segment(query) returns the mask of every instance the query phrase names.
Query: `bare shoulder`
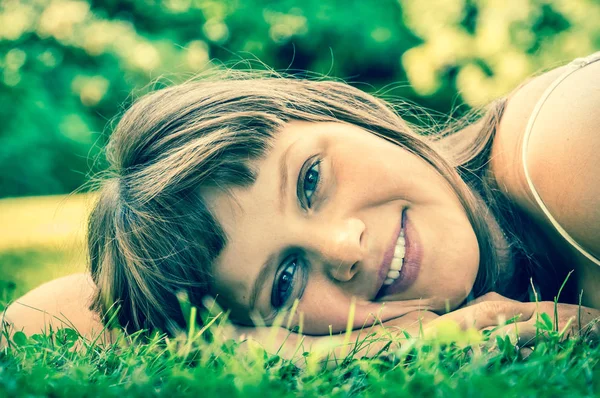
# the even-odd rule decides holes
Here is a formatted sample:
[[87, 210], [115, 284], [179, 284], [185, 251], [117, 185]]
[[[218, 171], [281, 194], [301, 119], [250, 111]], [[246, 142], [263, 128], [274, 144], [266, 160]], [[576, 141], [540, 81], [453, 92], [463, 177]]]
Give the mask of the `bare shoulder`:
[[7, 309], [4, 315], [5, 320], [13, 326], [14, 331], [23, 331], [29, 335], [45, 331], [51, 324], [54, 328], [61, 327], [69, 327], [77, 329], [81, 334], [89, 337], [102, 330], [102, 325], [97, 314], [88, 309], [96, 288], [89, 274], [85, 273], [80, 273], [56, 279], [39, 286], [13, 302]]
[[[528, 169], [534, 186], [553, 216], [570, 235], [590, 252], [600, 257], [600, 82], [600, 62], [594, 62], [573, 72], [556, 86], [540, 109], [532, 129], [526, 156]], [[524, 134], [530, 118], [538, 101], [549, 86], [566, 71], [566, 67], [560, 67], [532, 79], [511, 94], [499, 126], [492, 150], [491, 167], [502, 189], [516, 202], [542, 223], [548, 223], [547, 219], [533, 197], [526, 181], [521, 156]]]

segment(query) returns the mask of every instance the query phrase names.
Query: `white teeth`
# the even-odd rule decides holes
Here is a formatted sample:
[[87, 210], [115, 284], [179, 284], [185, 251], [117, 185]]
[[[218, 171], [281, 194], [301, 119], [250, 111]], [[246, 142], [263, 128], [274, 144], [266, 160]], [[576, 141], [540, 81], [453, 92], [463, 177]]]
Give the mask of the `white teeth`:
[[395, 258], [402, 259], [404, 256], [405, 252], [405, 248], [403, 245], [399, 244], [397, 244], [395, 248], [394, 256]]
[[398, 239], [396, 245], [396, 246], [401, 245], [403, 248], [405, 245], [405, 238], [402, 234], [402, 232]]
[[394, 279], [394, 280], [398, 278], [400, 274], [400, 272], [395, 270], [392, 270], [388, 272], [387, 278], [389, 278]]
[[398, 239], [394, 250], [394, 254], [392, 262], [390, 269], [393, 271], [399, 271], [402, 269], [403, 261], [405, 254], [405, 244], [404, 229], [401, 229], [400, 235]]
[[402, 229], [399, 237], [396, 243], [394, 254], [390, 268], [386, 278], [383, 284], [386, 286], [391, 285], [395, 280], [399, 278], [402, 267], [405, 254], [405, 246], [404, 229]]
[[390, 269], [392, 271], [399, 271], [402, 267], [402, 265], [403, 259], [395, 256], [392, 261]]

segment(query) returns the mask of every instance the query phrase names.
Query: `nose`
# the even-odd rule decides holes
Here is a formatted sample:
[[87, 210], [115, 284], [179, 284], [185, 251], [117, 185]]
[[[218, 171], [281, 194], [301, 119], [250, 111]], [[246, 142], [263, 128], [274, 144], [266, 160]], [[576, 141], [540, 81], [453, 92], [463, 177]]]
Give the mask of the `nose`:
[[346, 282], [352, 279], [356, 273], [360, 271], [365, 254], [364, 241], [365, 229], [365, 225], [359, 218], [348, 218], [338, 222], [328, 222], [324, 228], [318, 228], [319, 232], [313, 235], [318, 246], [318, 251], [322, 257], [324, 269], [331, 277], [341, 282]]

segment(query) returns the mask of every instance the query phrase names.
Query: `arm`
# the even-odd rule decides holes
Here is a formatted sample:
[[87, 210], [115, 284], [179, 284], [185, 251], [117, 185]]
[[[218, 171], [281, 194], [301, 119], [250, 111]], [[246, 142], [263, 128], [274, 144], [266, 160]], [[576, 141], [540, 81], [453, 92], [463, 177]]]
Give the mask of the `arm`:
[[83, 336], [90, 337], [101, 331], [103, 327], [98, 316], [88, 308], [95, 286], [89, 274], [82, 273], [59, 278], [39, 286], [13, 302], [6, 310], [2, 319], [12, 327], [12, 332], [21, 331], [28, 335], [40, 333], [49, 330], [50, 325], [54, 328], [67, 327], [76, 329]]
[[[554, 89], [541, 108], [533, 125], [526, 155], [528, 169], [533, 183], [548, 210], [569, 235], [590, 253], [600, 259], [600, 160], [600, 136], [598, 129], [600, 122], [600, 62], [595, 62], [574, 71]], [[548, 87], [566, 71], [566, 66], [551, 71], [535, 78], [511, 94], [493, 145], [491, 159], [491, 168], [502, 190], [518, 205], [543, 226], [554, 243], [563, 251], [573, 256], [573, 264], [564, 264], [569, 270], [575, 268], [578, 287], [584, 289], [583, 305], [600, 309], [600, 268], [577, 251], [560, 235], [538, 204], [532, 194], [525, 176], [522, 158], [523, 139], [529, 119], [537, 103]]]
[[[326, 359], [328, 365], [337, 365], [352, 351], [355, 358], [377, 356], [382, 349], [394, 350], [399, 347], [393, 343], [390, 347], [390, 338], [399, 337], [396, 341], [402, 344], [404, 340], [402, 330], [406, 330], [413, 337], [437, 338], [439, 331], [445, 329], [449, 323], [457, 325], [461, 330], [474, 329], [478, 331], [497, 329], [490, 336], [489, 342], [495, 343], [495, 336], [511, 335], [525, 357], [532, 351], [527, 348], [536, 344], [536, 337], [546, 338], [547, 334], [542, 330], [539, 334], [536, 324], [541, 314], [545, 313], [550, 316], [557, 331], [563, 332], [563, 339], [574, 336], [584, 336], [596, 341], [600, 341], [600, 310], [568, 304], [557, 303], [557, 319], [554, 318], [554, 302], [524, 303], [506, 298], [494, 292], [489, 292], [465, 306], [442, 316], [426, 311], [408, 313], [402, 317], [390, 320], [381, 325], [361, 331], [355, 329], [348, 338], [342, 334], [331, 336], [300, 336], [282, 328], [236, 328], [234, 339], [257, 342], [270, 353], [276, 353], [287, 359], [298, 358], [302, 352], [314, 350], [321, 359]], [[373, 332], [381, 338], [364, 345], [354, 345]], [[505, 321], [516, 317], [518, 321], [506, 325]], [[301, 362], [295, 364], [302, 366]]]
[[[404, 330], [412, 337], [429, 336], [436, 336], [436, 327], [448, 320], [456, 322], [464, 329], [472, 327], [478, 330], [485, 330], [500, 325], [503, 319], [509, 319], [517, 314], [524, 314], [518, 329], [526, 337], [533, 333], [537, 312], [553, 313], [554, 302], [523, 303], [505, 298], [495, 293], [488, 293], [462, 308], [441, 316], [429, 311], [413, 311], [401, 317], [389, 320], [380, 325], [352, 331], [349, 336], [338, 334], [330, 336], [302, 336], [282, 328], [259, 328], [239, 327], [231, 328], [223, 337], [257, 342], [270, 353], [277, 353], [284, 358], [291, 359], [304, 352], [311, 351], [327, 356], [329, 365], [334, 365], [351, 353], [354, 357], [375, 356], [384, 348], [399, 348], [390, 345], [390, 338], [397, 338], [398, 343], [404, 341]], [[77, 329], [84, 337], [91, 338], [101, 331], [103, 327], [97, 315], [90, 311], [87, 304], [95, 288], [88, 274], [77, 274], [51, 281], [35, 289], [13, 303], [6, 311], [5, 319], [14, 326], [13, 331], [21, 330], [28, 334], [39, 333], [46, 330], [51, 323], [55, 327], [69, 327]], [[600, 327], [597, 323], [600, 318], [600, 311], [567, 304], [558, 304], [558, 331], [570, 325], [573, 334], [578, 334], [583, 327], [590, 328], [593, 339], [600, 337]], [[360, 344], [361, 340], [371, 335], [369, 344]], [[506, 332], [511, 332], [510, 324], [504, 328]], [[525, 340], [521, 345], [532, 343]]]
[[[89, 274], [76, 274], [50, 281], [34, 289], [12, 303], [5, 312], [4, 319], [10, 326], [11, 332], [22, 331], [28, 335], [46, 332], [51, 325], [55, 330], [61, 327], [75, 328], [83, 337], [90, 339], [96, 336], [103, 328], [98, 315], [89, 310], [89, 302], [95, 290], [95, 286]], [[421, 326], [438, 317], [435, 313], [426, 311], [414, 311], [403, 316], [372, 327], [366, 327], [362, 330], [353, 330], [349, 337], [340, 333], [329, 336], [302, 336], [283, 328], [273, 328], [265, 327], [259, 328], [235, 326], [222, 337], [254, 341], [271, 353], [279, 352], [280, 356], [290, 359], [306, 351], [329, 353], [331, 358], [343, 359], [349, 352], [356, 349], [356, 356], [374, 356], [389, 344], [390, 337], [404, 337], [402, 331], [406, 330], [413, 336], [419, 336]], [[370, 335], [374, 335], [369, 340], [380, 339], [373, 343], [356, 347], [355, 342], [360, 341]], [[244, 344], [241, 349], [248, 348], [248, 344]]]
[[[440, 317], [431, 311], [414, 311], [400, 317], [360, 330], [352, 330], [348, 336], [344, 333], [338, 333], [323, 336], [307, 335], [300, 335], [281, 327], [247, 327], [237, 326], [223, 337], [247, 342], [240, 347], [248, 349], [248, 342], [255, 343], [271, 353], [276, 353], [285, 359], [302, 358], [301, 353], [310, 351], [321, 359], [326, 359], [329, 365], [339, 364], [348, 354], [352, 353], [355, 358], [377, 356], [382, 350], [399, 348], [399, 344], [391, 342], [392, 338], [399, 342], [406, 341], [404, 331], [408, 332], [411, 337], [419, 337], [428, 323]], [[366, 344], [361, 342], [367, 338]]]

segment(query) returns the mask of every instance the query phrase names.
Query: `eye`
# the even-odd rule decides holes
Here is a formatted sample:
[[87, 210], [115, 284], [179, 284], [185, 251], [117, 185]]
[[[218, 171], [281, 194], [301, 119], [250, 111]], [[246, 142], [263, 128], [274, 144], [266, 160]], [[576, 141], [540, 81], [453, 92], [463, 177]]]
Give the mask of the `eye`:
[[274, 309], [280, 309], [289, 299], [289, 297], [293, 289], [295, 277], [298, 266], [298, 260], [294, 259], [282, 267], [282, 270], [276, 277], [271, 297], [271, 303]]
[[320, 180], [320, 160], [318, 160], [310, 167], [304, 176], [302, 187], [302, 190], [306, 199], [307, 207], [311, 208], [312, 205], [311, 200], [313, 195], [317, 190]]

